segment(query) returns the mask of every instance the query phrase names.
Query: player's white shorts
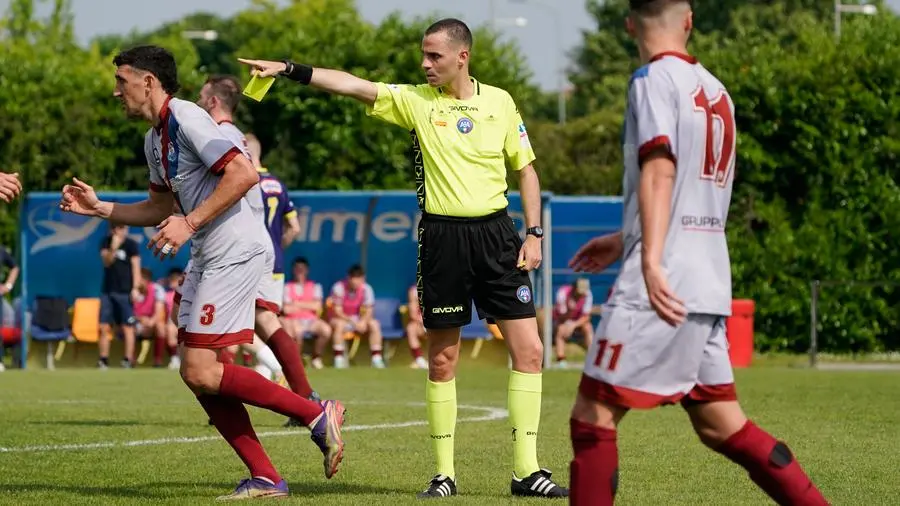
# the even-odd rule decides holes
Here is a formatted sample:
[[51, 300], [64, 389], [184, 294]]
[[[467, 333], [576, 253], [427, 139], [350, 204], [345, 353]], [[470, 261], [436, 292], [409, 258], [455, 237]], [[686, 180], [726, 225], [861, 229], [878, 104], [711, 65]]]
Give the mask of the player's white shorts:
[[266, 261], [267, 268], [260, 282], [256, 302], [256, 306], [260, 308], [266, 309], [276, 314], [280, 314], [282, 306], [285, 282], [283, 273], [275, 274], [272, 271], [272, 262]]
[[185, 267], [180, 283], [174, 288], [173, 304], [180, 304], [182, 297], [182, 287], [185, 281], [187, 274], [191, 271], [192, 267], [192, 259], [190, 259]]
[[179, 326], [179, 341], [189, 347], [218, 349], [237, 344], [251, 343], [253, 341], [255, 317], [255, 304], [266, 263], [265, 255], [257, 255], [244, 262], [213, 268], [208, 268], [202, 271], [192, 270], [186, 274], [183, 286], [178, 318]]
[[[265, 271], [258, 285], [258, 292], [255, 301], [256, 307], [266, 309], [277, 314], [280, 313], [283, 301], [284, 285], [284, 274], [273, 274], [274, 254], [270, 253], [264, 254], [265, 262]], [[176, 287], [173, 302], [179, 305], [183, 297], [183, 282]], [[185, 275], [183, 279], [186, 280], [193, 267], [192, 261], [189, 261], [185, 269]], [[179, 322], [182, 313], [179, 310]]]
[[638, 310], [621, 307], [607, 306], [603, 310], [601, 320], [587, 354], [579, 391], [583, 396], [609, 404], [629, 408], [644, 409], [666, 404], [736, 400], [733, 373], [728, 353], [724, 316], [691, 313], [679, 327], [673, 327], [664, 322], [652, 310]]

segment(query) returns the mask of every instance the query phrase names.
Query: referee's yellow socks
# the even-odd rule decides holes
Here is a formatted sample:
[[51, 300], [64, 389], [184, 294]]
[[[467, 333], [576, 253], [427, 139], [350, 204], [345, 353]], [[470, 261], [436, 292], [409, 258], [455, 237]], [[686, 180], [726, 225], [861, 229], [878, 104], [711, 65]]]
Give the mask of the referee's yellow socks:
[[540, 469], [538, 464], [536, 444], [540, 418], [542, 390], [542, 374], [531, 374], [511, 371], [508, 390], [508, 404], [509, 416], [512, 427], [512, 432], [514, 451], [514, 470], [517, 478], [521, 479], [526, 477]]
[[445, 475], [455, 480], [454, 457], [454, 446], [455, 428], [457, 417], [457, 404], [455, 378], [447, 382], [433, 382], [428, 380], [426, 388], [426, 397], [427, 413], [431, 438], [437, 466], [437, 474]]

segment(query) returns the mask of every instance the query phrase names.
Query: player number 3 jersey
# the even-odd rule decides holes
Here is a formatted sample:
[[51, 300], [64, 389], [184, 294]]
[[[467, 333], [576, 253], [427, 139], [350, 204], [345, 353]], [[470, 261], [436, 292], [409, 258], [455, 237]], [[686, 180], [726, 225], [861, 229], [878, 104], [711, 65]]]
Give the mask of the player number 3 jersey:
[[623, 220], [624, 260], [609, 303], [639, 308], [650, 308], [641, 265], [642, 232], [639, 213], [638, 194], [642, 163], [648, 155], [658, 149], [665, 149], [676, 164], [676, 176], [672, 195], [671, 216], [662, 259], [662, 266], [673, 291], [685, 304], [690, 313], [729, 315], [731, 311], [731, 271], [725, 231], [734, 175], [736, 130], [733, 104], [723, 84], [692, 57], [675, 53], [663, 53], [634, 73], [630, 84], [624, 130], [624, 207]]
[[[242, 154], [241, 149], [220, 131], [219, 127], [206, 112], [194, 103], [170, 97], [162, 107], [159, 128], [153, 127], [145, 135], [145, 153], [150, 171], [150, 190], [159, 192], [172, 191], [179, 206], [188, 215], [211, 195], [221, 179], [221, 172], [234, 157]], [[191, 239], [191, 260], [193, 268], [201, 270], [244, 262], [255, 255], [265, 252], [268, 238], [260, 222], [262, 218], [261, 197], [252, 202], [245, 196], [199, 230]]]

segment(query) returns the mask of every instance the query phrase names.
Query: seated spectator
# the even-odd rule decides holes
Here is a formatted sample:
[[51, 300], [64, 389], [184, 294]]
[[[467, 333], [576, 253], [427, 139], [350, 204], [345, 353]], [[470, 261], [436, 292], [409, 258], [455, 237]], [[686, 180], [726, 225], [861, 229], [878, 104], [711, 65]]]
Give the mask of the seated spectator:
[[585, 349], [589, 348], [593, 335], [593, 328], [591, 323], [592, 295], [588, 279], [581, 278], [569, 285], [562, 286], [557, 292], [556, 303], [553, 313], [555, 343], [558, 367], [563, 368], [567, 367], [565, 347], [567, 341], [579, 330], [584, 341]]
[[302, 345], [302, 341], [305, 335], [310, 334], [315, 338], [311, 364], [314, 369], [323, 369], [323, 362], [321, 357], [327, 342], [331, 337], [332, 329], [321, 317], [324, 296], [321, 284], [315, 282], [308, 279], [309, 271], [309, 264], [307, 259], [300, 257], [294, 260], [292, 270], [293, 278], [291, 282], [286, 283], [284, 293], [282, 324], [287, 332]]
[[347, 278], [334, 284], [331, 291], [330, 320], [333, 333], [333, 348], [335, 356], [334, 368], [345, 368], [349, 365], [347, 359], [344, 355], [344, 333], [349, 332], [354, 332], [367, 338], [371, 352], [371, 365], [376, 368], [385, 368], [382, 353], [382, 336], [379, 322], [374, 317], [374, 290], [365, 280], [365, 274], [363, 268], [359, 265], [354, 265], [349, 269]]
[[416, 369], [428, 369], [428, 363], [423, 356], [421, 348], [421, 341], [425, 336], [425, 329], [423, 323], [423, 318], [418, 299], [418, 293], [416, 285], [412, 285], [408, 291], [408, 322], [406, 326], [406, 334], [413, 359], [413, 361], [410, 367]]
[[[148, 268], [143, 268], [136, 289], [137, 293], [133, 305], [133, 310], [136, 321], [136, 335], [138, 339], [148, 339], [154, 342], [158, 341], [167, 342], [166, 327], [166, 294], [164, 288], [152, 280], [152, 273]], [[155, 357], [155, 366], [159, 366], [158, 360], [162, 357]], [[175, 355], [171, 353], [173, 348], [177, 351], [176, 347], [170, 347], [170, 357]]]

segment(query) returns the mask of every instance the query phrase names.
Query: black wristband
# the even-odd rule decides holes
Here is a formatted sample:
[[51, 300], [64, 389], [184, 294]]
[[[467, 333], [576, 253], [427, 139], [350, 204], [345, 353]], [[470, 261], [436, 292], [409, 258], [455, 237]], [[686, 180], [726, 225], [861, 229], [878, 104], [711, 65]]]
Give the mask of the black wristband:
[[290, 79], [305, 85], [309, 84], [311, 80], [313, 72], [313, 67], [303, 64], [296, 64], [286, 59], [284, 62], [286, 66], [285, 70], [281, 74]]

